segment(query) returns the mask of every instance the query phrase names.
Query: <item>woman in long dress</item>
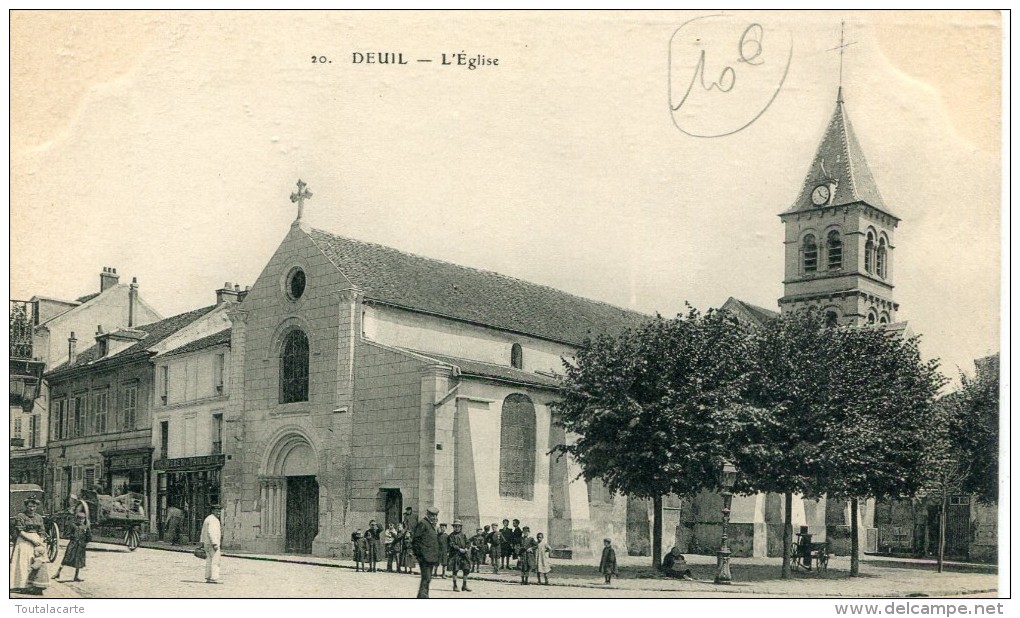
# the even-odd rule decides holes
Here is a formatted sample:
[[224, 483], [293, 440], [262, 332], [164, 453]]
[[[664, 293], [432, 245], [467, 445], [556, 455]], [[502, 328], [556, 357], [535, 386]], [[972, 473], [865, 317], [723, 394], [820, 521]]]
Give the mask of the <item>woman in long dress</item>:
[[537, 543], [535, 547], [535, 564], [539, 584], [543, 584], [543, 574], [545, 579], [544, 585], [549, 585], [548, 574], [551, 570], [551, 566], [549, 558], [551, 551], [549, 544], [544, 538], [544, 534], [540, 532], [536, 536]]
[[34, 553], [37, 547], [42, 547], [44, 543], [43, 535], [45, 528], [45, 523], [41, 514], [36, 512], [40, 502], [34, 498], [29, 498], [24, 503], [25, 511], [14, 516], [14, 524], [17, 534], [14, 550], [10, 562], [10, 591], [40, 594], [41, 590], [36, 586], [29, 584]]

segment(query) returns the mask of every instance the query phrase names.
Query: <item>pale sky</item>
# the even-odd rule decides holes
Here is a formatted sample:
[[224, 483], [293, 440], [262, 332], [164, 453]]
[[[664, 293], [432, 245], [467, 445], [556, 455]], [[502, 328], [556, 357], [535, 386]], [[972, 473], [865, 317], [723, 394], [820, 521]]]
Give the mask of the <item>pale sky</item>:
[[[783, 289], [783, 228], [777, 215], [795, 200], [836, 101], [840, 22], [847, 19], [843, 82], [847, 111], [886, 203], [900, 218], [892, 277], [900, 314], [922, 338], [924, 355], [941, 358], [947, 376], [999, 348], [1000, 214], [1000, 22], [998, 14], [735, 13], [726, 18], [732, 27], [761, 23], [761, 67], [738, 61], [739, 36], [707, 28], [705, 76], [709, 84], [731, 65], [736, 79], [732, 93], [710, 92], [684, 109], [692, 123], [735, 125], [746, 108], [770, 97], [789, 58], [789, 67], [771, 105], [747, 128], [722, 138], [695, 138], [677, 129], [670, 112], [670, 39], [679, 27], [704, 13], [407, 14], [381, 13], [13, 13], [11, 17], [11, 295], [19, 299], [38, 294], [71, 299], [96, 290], [101, 267], [116, 266], [124, 283], [137, 276], [142, 296], [165, 316], [210, 304], [224, 281], [252, 284], [297, 214], [288, 197], [301, 177], [313, 193], [304, 217], [313, 227], [423, 255], [506, 274], [639, 311], [673, 316], [688, 302], [704, 310], [732, 296], [775, 310]], [[408, 65], [353, 64], [354, 52], [401, 52]], [[474, 70], [441, 63], [458, 52], [500, 60]]]

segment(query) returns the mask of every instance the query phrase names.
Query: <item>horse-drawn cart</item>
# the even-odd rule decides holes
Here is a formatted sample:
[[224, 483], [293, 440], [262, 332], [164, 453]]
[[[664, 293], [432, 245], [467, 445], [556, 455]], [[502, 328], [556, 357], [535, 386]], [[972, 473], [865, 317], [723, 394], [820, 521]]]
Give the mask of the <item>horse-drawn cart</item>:
[[[11, 484], [10, 489], [10, 517], [9, 540], [12, 550], [17, 540], [18, 533], [15, 524], [15, 516], [23, 511], [25, 501], [31, 498], [39, 501], [41, 506], [44, 501], [44, 492], [40, 486], [32, 484]], [[43, 514], [44, 530], [42, 536], [47, 548], [47, 555], [50, 562], [56, 561], [59, 550], [60, 531], [54, 514]]]
[[142, 528], [147, 525], [148, 520], [144, 510], [144, 495], [131, 492], [115, 497], [90, 490], [81, 490], [81, 500], [87, 507], [86, 511], [92, 528], [111, 528], [122, 530], [124, 542], [129, 550], [134, 551], [138, 547]]

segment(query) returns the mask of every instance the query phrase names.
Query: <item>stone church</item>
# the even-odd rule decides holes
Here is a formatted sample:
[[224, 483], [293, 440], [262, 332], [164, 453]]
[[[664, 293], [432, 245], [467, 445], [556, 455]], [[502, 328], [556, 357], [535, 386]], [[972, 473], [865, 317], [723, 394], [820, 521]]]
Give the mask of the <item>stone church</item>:
[[626, 512], [615, 527], [608, 522], [595, 530], [590, 517], [588, 488], [575, 467], [548, 453], [566, 438], [554, 422], [549, 404], [557, 398], [556, 373], [587, 336], [616, 332], [644, 321], [647, 316], [490, 272], [472, 269], [338, 236], [306, 226], [299, 217], [241, 304], [232, 312], [231, 379], [236, 386], [225, 419], [223, 485], [225, 546], [262, 552], [343, 555], [350, 551], [350, 534], [372, 521], [399, 522], [403, 508], [412, 507], [416, 514], [435, 504], [444, 522], [460, 518], [468, 531], [510, 517], [548, 535], [553, 546], [579, 555], [600, 550], [602, 537], [611, 533], [626, 547]]
[[[225, 546], [268, 553], [347, 554], [351, 533], [372, 521], [397, 523], [404, 508], [439, 507], [441, 521], [463, 520], [467, 531], [512, 517], [547, 535], [553, 547], [577, 556], [590, 555], [607, 536], [631, 552], [647, 553], [650, 515], [646, 502], [608, 495], [598, 482], [586, 484], [573, 464], [548, 452], [567, 438], [555, 422], [549, 404], [557, 398], [557, 372], [587, 336], [620, 331], [649, 317], [512, 278], [413, 255], [310, 228], [300, 220], [303, 200], [310, 196], [299, 181], [299, 216], [243, 302], [230, 312], [232, 324], [230, 382], [237, 387], [225, 417], [223, 487]], [[875, 323], [898, 329], [892, 282], [896, 217], [882, 199], [850, 123], [840, 91], [833, 114], [794, 204], [780, 216], [785, 228], [785, 273], [781, 312], [819, 306], [834, 324]], [[761, 495], [734, 498], [730, 532], [735, 555], [775, 555], [782, 544], [782, 496]], [[674, 539], [684, 551], [706, 551], [719, 543], [721, 498], [706, 494], [687, 501], [667, 497], [663, 531], [667, 549]], [[823, 500], [795, 500], [793, 520], [841, 550], [848, 543], [849, 513], [846, 504]], [[731, 298], [724, 307], [753, 323], [776, 313]], [[873, 504], [862, 502], [861, 523], [865, 549], [874, 545]]]

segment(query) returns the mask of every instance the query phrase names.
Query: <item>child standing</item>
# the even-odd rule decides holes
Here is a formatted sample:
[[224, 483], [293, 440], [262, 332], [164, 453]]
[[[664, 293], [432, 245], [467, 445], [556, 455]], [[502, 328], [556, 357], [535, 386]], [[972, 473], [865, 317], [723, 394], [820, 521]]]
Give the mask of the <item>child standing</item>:
[[605, 584], [610, 584], [612, 576], [616, 574], [617, 570], [617, 563], [616, 554], [609, 538], [604, 538], [604, 547], [600, 563], [599, 571], [605, 575]]
[[73, 581], [78, 582], [84, 581], [79, 577], [80, 569], [86, 567], [86, 546], [91, 540], [91, 530], [85, 513], [80, 511], [76, 513], [76, 522], [68, 532], [69, 541], [62, 562], [53, 578], [58, 580], [63, 566], [68, 566], [75, 569]]
[[518, 552], [519, 567], [521, 572], [522, 585], [530, 585], [529, 579], [531, 571], [535, 570], [535, 550], [537, 543], [530, 533], [530, 528], [526, 525], [522, 530], [521, 539]]
[[472, 572], [479, 572], [483, 556], [483, 547], [485, 542], [482, 528], [478, 528], [475, 535], [471, 539], [471, 547], [470, 551]]
[[356, 530], [352, 535], [353, 555], [356, 567], [356, 572], [361, 571], [366, 571], [364, 560], [365, 560], [366, 548], [365, 540], [360, 530]]
[[[535, 547], [535, 566], [539, 585], [549, 585], [548, 573], [551, 571], [551, 565], [549, 561], [549, 555], [551, 551], [549, 544], [544, 538], [544, 534], [540, 532], [536, 536], [537, 543]], [[543, 583], [543, 574], [545, 580]]]
[[33, 557], [30, 565], [29, 578], [27, 583], [30, 593], [36, 595], [42, 595], [44, 590], [49, 586], [49, 579], [47, 566], [47, 546], [43, 544], [34, 548]]

